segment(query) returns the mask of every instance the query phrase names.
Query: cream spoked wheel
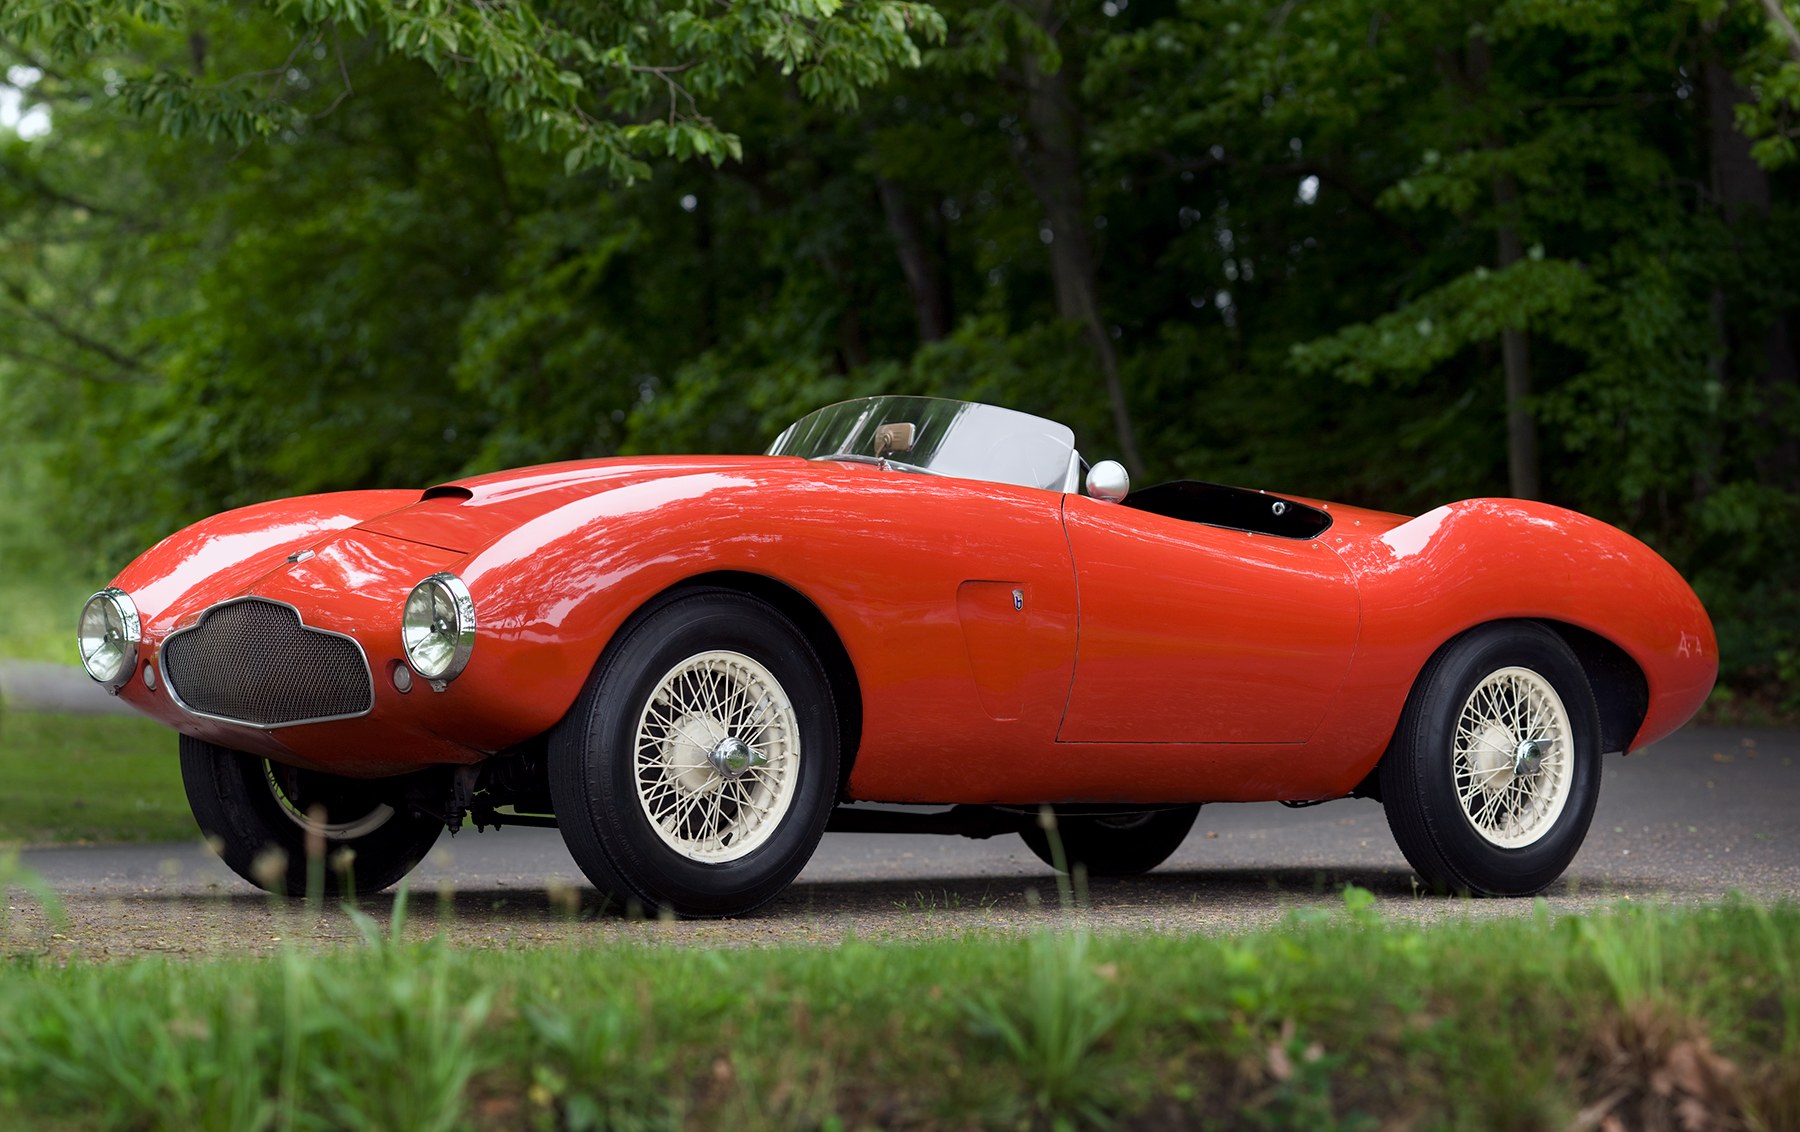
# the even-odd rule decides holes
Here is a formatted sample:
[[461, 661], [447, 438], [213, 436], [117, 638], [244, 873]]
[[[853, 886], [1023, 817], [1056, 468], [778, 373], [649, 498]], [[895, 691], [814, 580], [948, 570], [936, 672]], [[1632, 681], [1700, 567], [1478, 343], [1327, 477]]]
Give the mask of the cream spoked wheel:
[[1435, 891], [1520, 897], [1539, 892], [1560, 877], [1581, 848], [1597, 802], [1601, 778], [1599, 706], [1583, 665], [1566, 640], [1545, 623], [1522, 620], [1491, 623], [1468, 630], [1439, 648], [1419, 674], [1374, 779], [1396, 843], [1425, 886]]
[[[304, 810], [300, 807], [305, 795], [298, 802], [290, 793], [290, 788], [284, 785], [274, 763], [262, 759], [265, 780], [283, 814], [303, 831], [335, 842], [348, 841], [368, 835], [387, 823], [396, 813], [392, 806], [382, 802], [371, 803], [359, 816], [342, 814], [343, 806], [338, 806], [336, 811], [328, 811], [322, 806], [310, 806]], [[315, 814], [324, 814], [324, 820], [320, 820]], [[297, 780], [298, 774], [289, 774]]]
[[571, 855], [594, 885], [626, 912], [664, 910], [683, 916], [742, 916], [772, 899], [798, 874], [817, 847], [839, 792], [841, 735], [830, 677], [808, 637], [782, 612], [756, 596], [720, 588], [695, 586], [676, 590], [635, 615], [608, 647], [582, 695], [550, 735], [548, 777], [554, 812]]
[[1454, 784], [1464, 814], [1479, 837], [1501, 848], [1517, 848], [1532, 844], [1557, 823], [1571, 795], [1572, 776], [1569, 714], [1554, 687], [1539, 673], [1523, 667], [1508, 667], [1492, 672], [1475, 687], [1464, 704], [1456, 725], [1453, 755]]
[[638, 801], [657, 836], [675, 852], [695, 862], [722, 863], [742, 858], [767, 842], [791, 807], [799, 774], [801, 751], [795, 708], [775, 676], [763, 664], [745, 654], [721, 650], [702, 653], [683, 660], [663, 676], [650, 695], [635, 727], [634, 768]]
[[[229, 868], [249, 882], [277, 894], [298, 897], [315, 890], [327, 897], [374, 893], [400, 880], [427, 854], [445, 828], [443, 821], [407, 806], [393, 782], [360, 780], [278, 764], [256, 755], [232, 750], [184, 735], [179, 740], [182, 782], [197, 825]], [[315, 877], [312, 866], [322, 848], [326, 867]]]

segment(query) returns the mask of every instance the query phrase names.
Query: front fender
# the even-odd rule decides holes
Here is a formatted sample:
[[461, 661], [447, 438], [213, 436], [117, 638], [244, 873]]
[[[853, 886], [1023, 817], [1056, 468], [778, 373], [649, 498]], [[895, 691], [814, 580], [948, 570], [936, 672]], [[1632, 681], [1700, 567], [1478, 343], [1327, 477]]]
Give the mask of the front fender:
[[[490, 704], [503, 697], [521, 731], [544, 731], [564, 715], [623, 622], [656, 596], [693, 578], [725, 572], [763, 577], [796, 593], [817, 609], [836, 635], [858, 683], [865, 711], [857, 771], [875, 796], [898, 787], [868, 779], [885, 767], [910, 783], [931, 782], [944, 791], [984, 789], [1006, 767], [1052, 750], [1072, 671], [1076, 608], [1074, 580], [1060, 517], [1062, 496], [1033, 489], [882, 472], [865, 466], [770, 464], [707, 469], [625, 485], [565, 504], [520, 525], [464, 560], [457, 569], [475, 598], [481, 630], [473, 659], [443, 699], [479, 689]], [[1022, 661], [1001, 678], [1022, 709], [1001, 719], [983, 705], [958, 605], [961, 584], [970, 579], [1010, 579], [1025, 596], [1017, 624]], [[986, 748], [996, 758], [974, 762], [965, 752]]]
[[764, 529], [758, 537], [748, 503], [732, 499], [757, 487], [751, 476], [719, 471], [644, 480], [582, 497], [525, 521], [466, 558], [455, 568], [473, 596], [480, 628], [478, 644], [467, 671], [451, 686], [460, 699], [485, 703], [481, 711], [501, 709], [521, 736], [543, 732], [560, 719], [579, 694], [603, 649], [624, 621], [653, 596], [689, 577], [718, 570], [740, 569], [771, 575], [766, 557], [744, 549], [750, 540], [778, 541]]

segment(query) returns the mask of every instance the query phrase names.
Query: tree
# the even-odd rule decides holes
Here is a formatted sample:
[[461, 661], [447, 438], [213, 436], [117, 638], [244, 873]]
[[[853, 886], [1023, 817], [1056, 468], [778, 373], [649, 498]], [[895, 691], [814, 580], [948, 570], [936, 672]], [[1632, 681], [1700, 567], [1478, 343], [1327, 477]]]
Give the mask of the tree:
[[290, 3], [253, 6], [74, 0], [6, 9], [0, 51], [44, 70], [32, 93], [56, 108], [50, 135], [0, 146], [0, 381], [14, 422], [53, 439], [73, 489], [63, 514], [119, 554], [216, 506], [305, 489], [433, 481], [502, 464], [637, 451], [755, 451], [797, 414], [839, 396], [900, 389], [999, 401], [1069, 421], [1090, 458], [1137, 455], [1147, 469], [1417, 511], [1457, 498], [1513, 492], [1585, 509], [1638, 532], [1693, 577], [1719, 623], [1733, 680], [1772, 679], [1800, 630], [1800, 508], [1790, 336], [1800, 227], [1789, 154], [1800, 50], [1766, 1], [1470, 0], [1398, 7], [1368, 0], [1111, 0], [1105, 5], [949, 0], [945, 4], [529, 5]]
[[[134, 112], [153, 116], [170, 135], [245, 142], [301, 135], [355, 92], [346, 44], [425, 64], [451, 96], [501, 122], [509, 138], [561, 156], [567, 173], [596, 169], [624, 182], [647, 174], [646, 156], [722, 160], [742, 155], [738, 139], [713, 121], [704, 105], [746, 84], [762, 65], [793, 75], [805, 96], [844, 109], [855, 107], [860, 89], [884, 80], [894, 67], [918, 65], [917, 36], [941, 36], [944, 22], [930, 6], [898, 0], [748, 0], [721, 6], [648, 0], [602, 5], [560, 0], [497, 4], [426, 0], [264, 0], [262, 18], [286, 32], [285, 54], [271, 51], [260, 69], [218, 72], [209, 66], [212, 28], [224, 27], [232, 7], [175, 0], [21, 0], [0, 14], [0, 35], [26, 58], [45, 50], [61, 64], [108, 58], [111, 86]], [[187, 52], [140, 55], [130, 49], [146, 37], [177, 38], [185, 26]]]

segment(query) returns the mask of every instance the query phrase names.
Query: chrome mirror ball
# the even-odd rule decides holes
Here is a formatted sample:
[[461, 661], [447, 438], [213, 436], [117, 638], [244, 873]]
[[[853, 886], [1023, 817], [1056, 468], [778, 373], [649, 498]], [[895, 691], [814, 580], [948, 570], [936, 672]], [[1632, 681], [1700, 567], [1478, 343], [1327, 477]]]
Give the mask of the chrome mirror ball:
[[1129, 493], [1130, 481], [1128, 471], [1119, 462], [1106, 460], [1091, 466], [1087, 478], [1087, 492], [1090, 497], [1103, 502], [1117, 503], [1123, 501]]

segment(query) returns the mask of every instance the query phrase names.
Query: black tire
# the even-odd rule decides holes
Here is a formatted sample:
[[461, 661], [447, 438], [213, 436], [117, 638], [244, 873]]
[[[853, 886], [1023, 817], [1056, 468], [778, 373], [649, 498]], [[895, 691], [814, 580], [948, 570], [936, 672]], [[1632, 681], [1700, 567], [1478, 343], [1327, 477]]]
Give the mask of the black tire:
[[[1181, 846], [1194, 824], [1200, 807], [1191, 805], [1112, 815], [1056, 815], [1056, 832], [1063, 853], [1063, 869], [1082, 867], [1090, 877], [1116, 877], [1144, 874], [1162, 863]], [[1020, 836], [1036, 856], [1054, 868], [1059, 867], [1050, 834], [1038, 824], [1021, 831]]]
[[317, 808], [325, 811], [313, 851], [323, 850], [322, 894], [327, 897], [374, 894], [409, 873], [434, 845], [444, 824], [383, 800], [380, 780], [364, 781], [293, 768], [183, 735], [180, 739], [180, 764], [186, 795], [198, 825], [225, 863], [248, 882], [279, 895], [306, 896], [309, 870], [307, 816]]
[[[811, 644], [777, 609], [755, 598], [728, 590], [691, 590], [679, 594], [635, 618], [608, 648], [583, 694], [551, 734], [549, 762], [550, 793], [566, 845], [588, 878], [627, 910], [668, 911], [687, 917], [742, 916], [772, 899], [795, 877], [814, 852], [836, 800], [839, 781], [839, 729], [827, 677]], [[751, 661], [763, 674], [744, 673], [739, 688], [770, 677], [793, 710], [790, 726], [798, 747], [757, 737], [784, 733], [755, 730], [786, 714], [758, 691], [758, 705], [734, 725], [696, 712], [679, 682], [667, 689], [668, 701], [692, 726], [650, 720], [645, 711], [653, 692], [711, 654]], [[742, 822], [746, 810], [731, 799], [753, 795], [767, 801], [780, 791], [748, 774], [728, 775], [712, 768], [703, 743], [751, 739], [763, 744], [758, 753], [774, 752], [775, 780], [792, 783], [787, 803], [762, 825]], [[664, 815], [664, 825], [654, 824], [648, 810], [660, 793], [666, 805], [714, 806], [735, 844], [708, 849], [732, 858], [699, 857], [699, 839], [676, 843], [699, 818]], [[639, 722], [645, 720], [643, 793], [640, 797]], [[672, 751], [683, 742], [691, 743], [678, 771], [657, 761], [678, 762]]]
[[[1416, 682], [1379, 769], [1381, 797], [1396, 843], [1426, 886], [1436, 891], [1488, 896], [1525, 896], [1541, 891], [1562, 875], [1584, 840], [1598, 798], [1601, 771], [1598, 747], [1599, 722], [1594, 694], [1577, 659], [1562, 638], [1538, 623], [1517, 620], [1479, 627], [1451, 641], [1430, 659]], [[1484, 708], [1470, 699], [1483, 681], [1503, 681], [1505, 669], [1521, 669], [1548, 684], [1560, 700], [1571, 731], [1566, 751], [1567, 793], [1555, 818], [1531, 816], [1529, 802], [1516, 832], [1497, 831], [1522, 842], [1506, 846], [1479, 831], [1476, 822], [1486, 808], [1499, 805], [1515, 777], [1529, 784], [1544, 781], [1546, 795], [1561, 795], [1562, 789], [1536, 771], [1517, 773], [1512, 769], [1465, 771], [1472, 794], [1468, 804], [1458, 797], [1456, 764], [1458, 727], [1467, 706], [1472, 722], [1481, 723]], [[1503, 742], [1529, 742], [1536, 736], [1494, 722], [1472, 729], [1464, 743], [1474, 752], [1504, 751]]]

